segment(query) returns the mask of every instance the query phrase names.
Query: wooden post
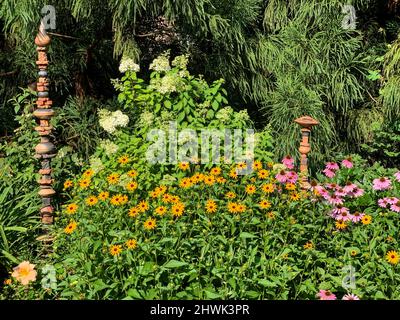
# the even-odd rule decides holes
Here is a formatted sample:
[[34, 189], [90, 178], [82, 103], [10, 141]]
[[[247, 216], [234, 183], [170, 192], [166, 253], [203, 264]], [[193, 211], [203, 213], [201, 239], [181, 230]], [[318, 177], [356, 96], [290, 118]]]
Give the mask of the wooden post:
[[312, 127], [319, 124], [318, 121], [308, 116], [304, 116], [294, 120], [294, 121], [302, 127], [301, 129], [302, 139], [300, 145], [299, 151], [301, 156], [300, 169], [300, 180], [301, 188], [305, 190], [310, 188], [310, 185], [308, 181], [308, 160], [307, 155], [311, 149], [309, 139]]
[[52, 101], [49, 97], [48, 86], [49, 86], [47, 68], [48, 64], [47, 55], [47, 47], [52, 39], [47, 35], [43, 21], [41, 22], [38, 33], [35, 39], [35, 44], [37, 45], [38, 59], [36, 63], [39, 69], [37, 87], [37, 105], [33, 114], [39, 124], [35, 129], [40, 136], [40, 142], [35, 148], [36, 153], [35, 158], [40, 159], [42, 168], [38, 171], [41, 176], [39, 183], [40, 187], [39, 194], [42, 200], [42, 205], [40, 213], [44, 231], [46, 234], [46, 225], [51, 225], [53, 222], [53, 213], [54, 209], [51, 203], [51, 198], [56, 194], [52, 186], [53, 180], [51, 175], [52, 171], [51, 166], [51, 160], [56, 154], [56, 150], [51, 137], [52, 128], [50, 122], [55, 112], [51, 109]]

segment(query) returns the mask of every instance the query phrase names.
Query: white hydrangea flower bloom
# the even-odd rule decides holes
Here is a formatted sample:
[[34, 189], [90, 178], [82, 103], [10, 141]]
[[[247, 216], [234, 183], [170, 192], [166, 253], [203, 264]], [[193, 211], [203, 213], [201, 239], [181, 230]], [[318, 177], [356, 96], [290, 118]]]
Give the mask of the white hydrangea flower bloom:
[[169, 63], [169, 54], [163, 54], [158, 57], [154, 59], [152, 63], [150, 64], [149, 69], [158, 72], [166, 72], [172, 69]]
[[95, 171], [93, 172], [97, 173], [103, 170], [104, 168], [104, 166], [100, 158], [96, 157], [92, 157], [89, 159], [90, 167]]
[[154, 115], [153, 113], [148, 111], [145, 111], [140, 115], [140, 119], [141, 125], [145, 126], [149, 126], [153, 124], [154, 122]]
[[102, 128], [106, 131], [111, 134], [115, 133], [117, 127], [126, 127], [129, 121], [129, 117], [121, 112], [122, 111], [118, 110], [114, 112], [104, 109], [100, 109], [98, 113], [99, 115], [99, 123]]
[[118, 145], [117, 145], [111, 141], [107, 139], [100, 141], [100, 148], [102, 148], [106, 153], [107, 154], [115, 154], [118, 150], [119, 149]]
[[139, 72], [140, 70], [140, 66], [137, 64], [135, 62], [132, 58], [129, 58], [123, 57], [120, 63], [119, 70], [122, 73], [124, 73], [128, 71]]
[[179, 83], [177, 77], [173, 75], [167, 74], [162, 78], [158, 88], [156, 89], [162, 94], [170, 93], [172, 92], [176, 92], [177, 90], [177, 86]]
[[216, 117], [219, 120], [224, 123], [224, 122], [228, 122], [231, 118], [233, 113], [233, 111], [232, 107], [228, 107], [230, 106], [226, 107], [217, 112]]
[[186, 53], [185, 55], [176, 56], [172, 62], [172, 66], [178, 67], [179, 69], [186, 70], [188, 65], [189, 57]]

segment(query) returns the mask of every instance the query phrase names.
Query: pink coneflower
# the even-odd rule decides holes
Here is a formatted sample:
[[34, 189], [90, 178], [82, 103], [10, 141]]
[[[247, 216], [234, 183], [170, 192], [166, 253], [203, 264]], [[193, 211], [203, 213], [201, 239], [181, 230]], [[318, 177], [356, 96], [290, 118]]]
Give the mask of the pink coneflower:
[[294, 159], [289, 155], [286, 156], [286, 157], [282, 159], [282, 163], [286, 166], [287, 169], [293, 169], [294, 167]]
[[326, 169], [330, 170], [335, 171], [339, 169], [339, 165], [336, 163], [332, 162], [328, 162], [327, 164], [326, 162]]
[[328, 290], [320, 290], [317, 294], [316, 296], [321, 300], [335, 300], [337, 299], [335, 294], [334, 294]]
[[330, 196], [327, 200], [330, 204], [337, 205], [341, 205], [343, 204], [343, 200], [342, 198], [337, 196], [334, 194]]
[[389, 202], [388, 203], [388, 198], [382, 198], [384, 199], [379, 199], [378, 201], [378, 205], [383, 208], [386, 208]]
[[354, 197], [359, 197], [363, 195], [364, 194], [364, 190], [360, 188], [356, 187], [357, 188], [354, 188], [352, 192], [348, 195], [350, 195]]
[[334, 194], [340, 197], [342, 197], [347, 195], [347, 191], [346, 193], [343, 188], [338, 188], [335, 192]]
[[283, 170], [282, 170], [275, 176], [276, 180], [277, 180], [281, 183], [286, 183], [287, 181], [287, 176], [285, 171]]
[[347, 221], [351, 220], [351, 216], [348, 212], [344, 211], [342, 212], [336, 216], [335, 220]]
[[345, 159], [341, 162], [342, 166], [343, 166], [347, 168], [352, 168], [353, 166], [353, 164], [351, 160], [353, 159], [350, 158], [346, 158], [348, 159]]
[[387, 178], [385, 177], [381, 177], [383, 178], [378, 178], [373, 180], [373, 189], [376, 190], [385, 190], [389, 189], [391, 185], [391, 181]]
[[394, 204], [398, 202], [399, 201], [400, 201], [398, 198], [392, 197], [387, 197], [389, 198], [385, 198], [389, 204]]
[[318, 184], [315, 188], [315, 189], [319, 194], [325, 198], [325, 197], [329, 195], [328, 191], [323, 187], [319, 185]]
[[358, 296], [353, 294], [347, 294], [343, 296], [342, 300], [360, 300]]
[[336, 219], [339, 216], [344, 213], [349, 214], [349, 209], [340, 205], [338, 205], [338, 206], [334, 208], [331, 212], [331, 217]]
[[326, 177], [331, 178], [333, 178], [335, 176], [335, 172], [329, 169], [324, 169], [323, 172], [324, 173]]
[[339, 188], [339, 186], [335, 183], [329, 183], [325, 185], [327, 189], [330, 189], [335, 190]]
[[289, 173], [288, 171], [286, 175], [287, 181], [287, 182], [292, 183], [296, 183], [298, 179], [298, 175], [297, 173], [293, 171], [289, 171]]
[[390, 206], [390, 210], [396, 212], [400, 212], [400, 201], [397, 201], [399, 202], [393, 204]]
[[349, 181], [348, 181], [344, 187], [345, 188], [343, 188], [346, 193], [349, 193], [353, 191], [353, 189], [357, 187], [357, 185]]
[[351, 218], [352, 222], [357, 223], [360, 221], [361, 221], [361, 219], [366, 215], [363, 213], [355, 212], [355, 213], [351, 215]]
[[395, 173], [394, 176], [397, 182], [400, 182], [400, 171], [399, 171]]

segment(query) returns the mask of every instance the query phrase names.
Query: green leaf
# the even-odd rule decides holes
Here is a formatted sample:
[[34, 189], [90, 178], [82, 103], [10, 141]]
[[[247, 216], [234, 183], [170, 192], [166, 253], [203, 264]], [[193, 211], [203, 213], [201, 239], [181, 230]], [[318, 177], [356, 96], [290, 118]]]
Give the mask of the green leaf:
[[163, 265], [163, 267], [168, 268], [177, 268], [187, 265], [187, 263], [185, 262], [180, 261], [176, 260], [170, 260], [170, 261]]
[[239, 236], [239, 237], [244, 238], [253, 238], [257, 237], [256, 235], [246, 232], [241, 232]]

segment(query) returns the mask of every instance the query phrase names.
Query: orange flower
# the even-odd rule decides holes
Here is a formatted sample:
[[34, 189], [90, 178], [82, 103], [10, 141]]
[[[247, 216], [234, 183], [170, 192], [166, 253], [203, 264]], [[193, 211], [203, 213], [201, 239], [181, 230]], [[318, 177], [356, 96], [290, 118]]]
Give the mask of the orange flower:
[[120, 245], [111, 245], [110, 250], [110, 254], [114, 256], [119, 255], [122, 251], [122, 246]]
[[114, 173], [110, 174], [107, 178], [108, 182], [111, 184], [117, 184], [119, 180], [119, 174], [117, 173]]
[[185, 207], [183, 203], [175, 203], [171, 208], [172, 215], [175, 217], [179, 217], [183, 215]]
[[152, 218], [148, 218], [144, 223], [144, 228], [148, 230], [151, 230], [155, 228], [156, 226], [156, 219]]
[[117, 194], [117, 195], [112, 196], [111, 201], [110, 201], [112, 205], [113, 205], [117, 206], [121, 204], [122, 200], [122, 196], [121, 194]]
[[276, 187], [272, 184], [271, 183], [267, 184], [263, 184], [261, 187], [262, 191], [265, 193], [270, 193], [274, 192], [275, 188]]
[[129, 209], [129, 216], [132, 217], [136, 217], [140, 212], [140, 211], [137, 207], [133, 207]]
[[127, 248], [130, 249], [135, 249], [137, 246], [137, 241], [135, 239], [131, 239], [127, 241], [126, 244]]
[[170, 202], [173, 203], [178, 203], [180, 201], [180, 197], [175, 195], [174, 195], [170, 197]]
[[160, 206], [156, 208], [155, 211], [156, 213], [160, 215], [164, 215], [166, 213], [167, 209], [165, 206]]
[[221, 174], [221, 168], [219, 167], [215, 167], [211, 169], [210, 172], [211, 175], [217, 176]]
[[73, 187], [73, 182], [70, 180], [66, 180], [64, 183], [64, 189], [67, 189]]
[[88, 179], [83, 179], [79, 181], [79, 185], [81, 189], [86, 189], [90, 184], [90, 180]]
[[286, 183], [285, 188], [287, 190], [292, 191], [296, 189], [296, 185], [292, 183]]
[[203, 180], [203, 181], [206, 185], [211, 186], [215, 183], [215, 177], [211, 175], [207, 175], [209, 176], [205, 176]]
[[72, 221], [65, 227], [64, 232], [67, 234], [72, 234], [72, 233], [77, 227], [77, 223], [74, 221]]
[[235, 168], [231, 170], [229, 174], [230, 177], [234, 179], [237, 179], [238, 175]]
[[230, 192], [226, 193], [226, 198], [230, 199], [234, 199], [236, 196], [237, 195], [233, 192]]
[[250, 184], [251, 185], [247, 185], [245, 191], [246, 189], [246, 193], [250, 194], [254, 194], [256, 192], [256, 188], [255, 186]]
[[100, 192], [98, 196], [98, 197], [100, 200], [105, 201], [109, 196], [109, 192], [105, 191], [106, 192]]
[[217, 205], [215, 201], [213, 200], [208, 200], [206, 203], [206, 212], [209, 213], [215, 213], [217, 210]]
[[190, 179], [188, 178], [184, 178], [180, 180], [179, 185], [182, 188], [187, 188], [191, 187], [192, 184]]
[[262, 165], [261, 161], [257, 160], [253, 162], [253, 166], [252, 166], [254, 170], [258, 170], [262, 169]]
[[166, 193], [166, 194], [163, 195], [162, 200], [163, 202], [168, 203], [171, 201], [171, 195]]
[[223, 177], [217, 177], [216, 179], [217, 183], [224, 184], [227, 180]]
[[128, 163], [129, 161], [129, 157], [125, 155], [123, 156], [121, 156], [118, 160], [118, 162], [122, 165], [124, 165]]
[[29, 284], [29, 282], [37, 280], [36, 279], [37, 274], [36, 270], [34, 270], [35, 266], [34, 264], [30, 264], [29, 261], [22, 261], [18, 266], [13, 269], [14, 271], [11, 275], [24, 286]]
[[181, 170], [185, 171], [189, 169], [190, 167], [188, 162], [180, 162], [182, 163], [178, 163], [180, 164], [178, 165]]
[[72, 214], [76, 212], [78, 208], [78, 205], [74, 203], [72, 203], [68, 205], [67, 204], [66, 211], [68, 214]]
[[140, 202], [137, 207], [138, 207], [139, 211], [142, 212], [146, 212], [144, 211], [148, 210], [149, 207], [148, 202], [147, 202], [143, 200], [143, 201]]
[[97, 197], [93, 196], [89, 196], [91, 197], [88, 197], [85, 201], [87, 205], [92, 206], [96, 205], [98, 201]]
[[264, 169], [260, 169], [262, 170], [259, 170], [257, 174], [260, 179], [266, 179], [269, 175], [269, 171]]
[[88, 178], [89, 178], [94, 174], [94, 170], [93, 169], [89, 169], [87, 170], [83, 173], [83, 177]]
[[263, 209], [267, 209], [271, 207], [271, 202], [270, 202], [266, 200], [263, 200], [259, 202], [260, 208]]
[[138, 186], [137, 182], [133, 181], [130, 182], [126, 184], [126, 188], [128, 191], [132, 191], [136, 190]]
[[227, 207], [229, 212], [232, 213], [237, 213], [238, 211], [238, 204], [233, 202], [228, 202]]
[[127, 175], [132, 178], [135, 178], [137, 175], [138, 174], [136, 170], [132, 169], [133, 170], [128, 171]]

